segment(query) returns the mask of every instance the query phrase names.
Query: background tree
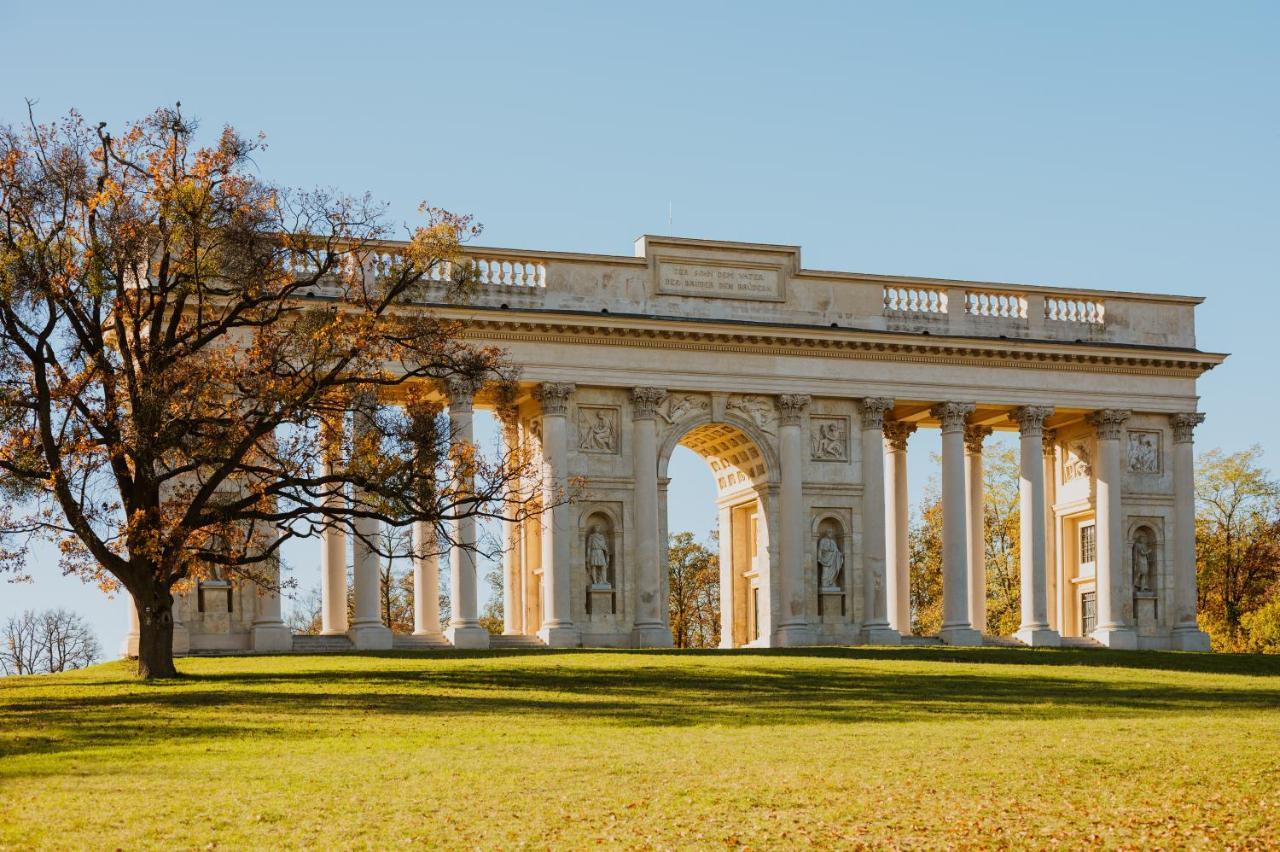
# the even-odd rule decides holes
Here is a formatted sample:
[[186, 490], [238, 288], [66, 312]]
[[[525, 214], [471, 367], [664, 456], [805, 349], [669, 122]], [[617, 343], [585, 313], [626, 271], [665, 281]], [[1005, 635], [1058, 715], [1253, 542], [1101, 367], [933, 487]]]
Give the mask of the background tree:
[[95, 633], [82, 617], [71, 611], [60, 608], [37, 613], [29, 610], [7, 620], [0, 642], [0, 668], [7, 674], [56, 673], [84, 667], [94, 663], [101, 655], [101, 648]]
[[491, 635], [499, 635], [503, 633], [505, 625], [503, 588], [504, 578], [500, 561], [491, 567], [484, 577], [489, 587], [490, 593], [479, 622]]
[[[1280, 595], [1280, 487], [1261, 463], [1262, 449], [1256, 446], [1228, 455], [1217, 449], [1201, 454], [1197, 461], [1196, 489], [1197, 509], [1196, 536], [1197, 542], [1198, 606], [1202, 628], [1210, 634], [1215, 650], [1246, 650], [1250, 646], [1243, 622], [1247, 613], [1263, 609], [1266, 603]], [[1260, 632], [1267, 630], [1265, 612], [1250, 620]]]
[[915, 635], [934, 635], [940, 630], [942, 621], [942, 509], [937, 481], [932, 478], [927, 485], [909, 531], [910, 569], [911, 629]]
[[293, 634], [306, 635], [319, 635], [323, 626], [322, 613], [323, 603], [321, 589], [314, 585], [309, 587], [302, 593], [294, 595], [291, 600], [291, 604], [285, 618], [285, 622]]
[[406, 529], [384, 527], [379, 533], [381, 544], [380, 593], [382, 616], [385, 624], [395, 633], [411, 634], [414, 629], [413, 575], [407, 559], [413, 552], [410, 532]]
[[669, 606], [670, 622], [674, 643], [677, 648], [705, 648], [718, 646], [720, 639], [720, 591], [719, 560], [715, 535], [711, 537], [711, 547], [698, 543], [691, 532], [680, 532], [670, 536], [668, 551]]
[[[194, 144], [195, 126], [176, 109], [163, 109], [114, 135], [73, 113], [58, 123], [0, 127], [0, 487], [5, 493], [0, 539], [4, 567], [23, 573], [33, 536], [55, 540], [64, 570], [130, 592], [140, 617], [138, 670], [141, 676], [172, 676], [172, 592], [211, 570], [273, 587], [281, 544], [337, 527], [354, 537], [358, 517], [404, 528], [419, 520], [435, 524], [440, 541], [449, 541], [452, 519], [464, 515], [499, 517], [506, 483], [518, 474], [535, 477], [518, 450], [489, 461], [468, 448], [450, 460], [448, 427], [432, 387], [445, 381], [471, 387], [512, 378], [499, 350], [465, 345], [458, 325], [423, 311], [400, 312], [405, 303], [464, 299], [475, 277], [460, 245], [479, 231], [468, 218], [424, 207], [425, 224], [408, 232], [407, 248], [390, 254], [383, 239], [393, 235], [382, 208], [364, 199], [280, 189], [257, 177], [250, 157], [262, 145], [225, 128], [207, 148]], [[366, 406], [394, 388], [404, 407], [356, 418], [359, 434], [331, 438], [355, 400]], [[475, 473], [473, 490], [454, 489], [448, 463]], [[342, 491], [351, 501], [326, 500]]]

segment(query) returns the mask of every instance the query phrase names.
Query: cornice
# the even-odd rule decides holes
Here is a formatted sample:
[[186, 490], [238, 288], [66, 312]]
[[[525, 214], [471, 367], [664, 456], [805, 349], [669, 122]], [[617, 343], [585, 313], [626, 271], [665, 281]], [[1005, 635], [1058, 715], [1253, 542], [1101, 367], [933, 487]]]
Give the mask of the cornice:
[[819, 334], [787, 329], [754, 327], [749, 332], [739, 326], [707, 324], [700, 327], [671, 327], [643, 321], [625, 324], [594, 316], [590, 325], [575, 317], [517, 318], [474, 315], [454, 317], [463, 321], [463, 337], [508, 342], [565, 343], [743, 354], [779, 355], [963, 366], [1024, 368], [1060, 371], [1182, 377], [1194, 378], [1226, 360], [1224, 355], [1187, 350], [1123, 347], [1104, 344], [1075, 344], [1009, 339], [935, 337], [889, 332], [835, 329]]

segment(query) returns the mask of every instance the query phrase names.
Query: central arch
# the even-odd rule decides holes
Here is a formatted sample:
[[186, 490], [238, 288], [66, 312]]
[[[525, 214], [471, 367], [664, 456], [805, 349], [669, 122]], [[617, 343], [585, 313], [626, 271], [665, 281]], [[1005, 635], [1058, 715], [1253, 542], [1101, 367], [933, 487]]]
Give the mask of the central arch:
[[[777, 550], [776, 521], [779, 460], [769, 434], [754, 423], [730, 416], [716, 421], [706, 414], [673, 424], [663, 436], [658, 457], [659, 504], [662, 564], [667, 565], [669, 460], [677, 445], [693, 451], [708, 464], [715, 480], [720, 562], [720, 605], [721, 627], [720, 647], [769, 647], [777, 615], [775, 611]], [[664, 594], [668, 574], [663, 571]]]

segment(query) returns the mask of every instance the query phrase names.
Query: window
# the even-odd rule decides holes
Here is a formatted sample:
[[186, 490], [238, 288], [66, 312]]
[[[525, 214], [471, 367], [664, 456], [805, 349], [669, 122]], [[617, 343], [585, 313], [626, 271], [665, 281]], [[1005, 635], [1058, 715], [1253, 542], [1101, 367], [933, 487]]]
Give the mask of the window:
[[1081, 626], [1082, 636], [1088, 637], [1096, 627], [1097, 619], [1097, 606], [1096, 591], [1081, 593]]
[[1096, 560], [1096, 526], [1092, 524], [1080, 527], [1080, 552], [1079, 561], [1082, 563], [1094, 563]]

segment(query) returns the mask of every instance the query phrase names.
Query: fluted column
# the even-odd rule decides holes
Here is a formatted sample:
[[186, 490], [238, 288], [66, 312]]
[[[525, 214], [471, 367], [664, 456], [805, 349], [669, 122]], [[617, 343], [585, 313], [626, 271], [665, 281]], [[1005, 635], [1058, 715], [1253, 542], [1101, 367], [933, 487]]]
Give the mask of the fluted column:
[[[450, 550], [451, 619], [444, 636], [457, 648], [482, 649], [489, 647], [489, 633], [479, 624], [476, 518], [464, 515], [453, 521], [454, 543]], [[447, 384], [451, 463], [453, 468], [453, 487], [463, 500], [474, 492], [474, 450], [473, 397], [478, 388], [475, 382], [454, 379]], [[461, 507], [464, 512], [468, 509], [465, 502]]]
[[779, 440], [781, 472], [779, 496], [781, 584], [780, 622], [774, 633], [777, 645], [788, 646], [812, 644], [815, 638], [808, 621], [805, 590], [805, 508], [803, 500], [803, 472], [805, 457], [802, 429], [803, 414], [810, 401], [810, 396], [801, 394], [783, 394], [778, 397], [780, 415]]
[[673, 644], [666, 598], [662, 593], [663, 583], [659, 523], [656, 422], [656, 407], [666, 396], [664, 388], [638, 387], [632, 390], [632, 447], [634, 490], [634, 547], [637, 558], [636, 573], [637, 603], [631, 643], [637, 647], [669, 647]]
[[942, 487], [941, 491], [943, 522], [943, 618], [939, 636], [945, 643], [957, 645], [981, 645], [983, 635], [970, 625], [968, 586], [968, 503], [965, 484], [964, 433], [967, 417], [976, 409], [972, 403], [945, 402], [932, 407], [931, 414], [940, 421], [942, 434]]
[[1047, 607], [1047, 588], [1045, 539], [1045, 486], [1043, 456], [1043, 426], [1045, 419], [1053, 413], [1053, 408], [1046, 406], [1024, 406], [1011, 411], [1011, 416], [1020, 426], [1020, 545], [1021, 623], [1015, 636], [1024, 643], [1033, 646], [1055, 646], [1061, 643], [1059, 634], [1049, 627]]
[[580, 645], [580, 635], [573, 622], [571, 600], [572, 568], [570, 561], [572, 532], [568, 504], [568, 452], [567, 419], [569, 399], [576, 386], [568, 383], [542, 383], [534, 392], [542, 407], [543, 505], [542, 549], [541, 558], [543, 574], [543, 624], [537, 633], [548, 646], [570, 647]]
[[[349, 625], [348, 635], [356, 648], [363, 650], [381, 650], [390, 649], [392, 642], [391, 630], [383, 623], [380, 603], [381, 559], [375, 547], [381, 528], [377, 518], [359, 517], [353, 518], [354, 602], [354, 617]], [[353, 403], [353, 451], [357, 454], [376, 453], [379, 434], [375, 424], [377, 400], [372, 392], [361, 392]], [[361, 489], [353, 489], [351, 498], [355, 507], [372, 507], [376, 501]]]
[[967, 501], [967, 525], [966, 529], [968, 606], [971, 626], [980, 633], [987, 633], [986, 602], [985, 536], [985, 505], [983, 459], [983, 442], [993, 431], [990, 427], [977, 425], [966, 425], [964, 431], [965, 457], [965, 480]]
[[890, 626], [904, 636], [912, 633], [910, 600], [909, 498], [907, 476], [907, 445], [909, 437], [917, 428], [915, 424], [899, 421], [889, 421], [884, 424], [884, 454], [888, 469], [885, 479], [885, 512], [887, 529], [885, 549], [887, 608]]
[[886, 509], [883, 435], [885, 414], [893, 405], [893, 400], [885, 398], [863, 398], [860, 403], [861, 427], [862, 498], [861, 503], [863, 589], [863, 614], [862, 637], [865, 642], [876, 644], [901, 644], [901, 634], [890, 625], [886, 569]]
[[[503, 599], [504, 635], [520, 635], [526, 632], [524, 623], [522, 541], [521, 524], [514, 518], [519, 514], [523, 498], [521, 493], [522, 483], [508, 479], [505, 516], [502, 522], [503, 534]], [[497, 410], [501, 422], [504, 448], [510, 464], [517, 464], [520, 455], [518, 414], [513, 406], [505, 405]]]
[[1049, 626], [1061, 635], [1062, 603], [1060, 569], [1057, 554], [1057, 521], [1054, 506], [1056, 499], [1056, 481], [1055, 458], [1056, 430], [1044, 429], [1042, 439], [1042, 464], [1045, 487], [1045, 555]]
[[424, 521], [414, 522], [412, 529], [414, 606], [414, 636], [442, 637], [439, 602], [439, 547], [435, 528], [431, 523]]
[[1090, 414], [1087, 419], [1096, 428], [1097, 440], [1096, 489], [1097, 589], [1098, 624], [1091, 636], [1104, 645], [1116, 648], [1136, 648], [1136, 634], [1133, 628], [1132, 582], [1124, 567], [1124, 518], [1121, 492], [1123, 482], [1121, 440], [1130, 412], [1121, 410], [1102, 410]]
[[1194, 428], [1204, 420], [1204, 413], [1192, 412], [1172, 415], [1170, 421], [1173, 430], [1172, 463], [1174, 502], [1172, 541], [1172, 644], [1174, 649], [1194, 651], [1207, 651], [1211, 648], [1208, 635], [1199, 629], [1197, 622], [1197, 608], [1193, 436]]
[[[321, 532], [321, 635], [340, 635], [348, 632], [347, 539], [343, 528], [334, 524]], [[322, 425], [321, 436], [324, 452], [324, 472], [326, 476], [337, 476], [340, 471], [344, 424], [341, 419], [336, 418]], [[329, 485], [323, 499], [324, 505], [336, 512], [345, 508], [347, 500], [343, 485]]]

